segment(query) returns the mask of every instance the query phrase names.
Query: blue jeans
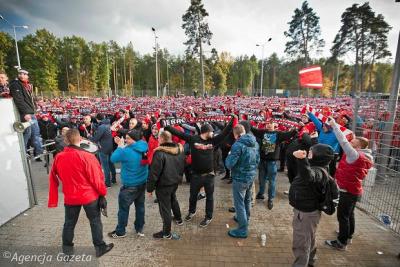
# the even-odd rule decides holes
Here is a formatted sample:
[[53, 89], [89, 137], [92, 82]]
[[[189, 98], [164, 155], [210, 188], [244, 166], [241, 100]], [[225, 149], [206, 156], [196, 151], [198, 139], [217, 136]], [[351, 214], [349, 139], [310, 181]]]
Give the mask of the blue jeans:
[[259, 166], [259, 190], [258, 195], [262, 195], [265, 193], [266, 181], [268, 180], [269, 185], [268, 188], [268, 198], [269, 200], [273, 200], [275, 196], [276, 178], [277, 172], [277, 168], [276, 161], [270, 160], [261, 160]]
[[99, 157], [104, 174], [105, 178], [105, 184], [110, 186], [111, 185], [110, 174], [111, 172], [112, 180], [114, 183], [116, 180], [116, 173], [114, 164], [112, 163], [110, 159], [111, 155], [110, 154], [106, 154], [102, 152], [99, 152]]
[[238, 230], [247, 235], [248, 227], [248, 223], [250, 216], [250, 211], [252, 192], [252, 187], [253, 181], [243, 182], [233, 179], [232, 186], [234, 204], [236, 211], [236, 216], [238, 223]]
[[32, 145], [34, 149], [34, 155], [39, 155], [43, 153], [42, 140], [40, 133], [40, 130], [37, 119], [35, 116], [31, 115], [32, 121], [32, 123], [30, 127], [26, 128], [24, 132], [23, 133], [25, 148], [27, 148], [28, 142], [30, 140]]
[[118, 198], [119, 207], [118, 216], [118, 224], [116, 228], [116, 232], [118, 235], [122, 235], [126, 233], [126, 227], [128, 222], [130, 206], [134, 203], [136, 212], [136, 218], [134, 224], [136, 232], [142, 232], [145, 222], [144, 217], [145, 219], [145, 208], [144, 204], [145, 200], [145, 194], [146, 184], [130, 187], [124, 186], [121, 187]]

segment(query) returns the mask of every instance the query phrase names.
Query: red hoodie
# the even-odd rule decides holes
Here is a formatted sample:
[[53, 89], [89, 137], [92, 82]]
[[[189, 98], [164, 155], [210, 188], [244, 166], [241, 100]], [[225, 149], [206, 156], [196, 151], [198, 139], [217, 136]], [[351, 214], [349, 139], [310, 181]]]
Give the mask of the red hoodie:
[[49, 177], [49, 184], [48, 207], [58, 207], [58, 191], [59, 181], [62, 181], [62, 190], [64, 194], [64, 204], [71, 205], [84, 205], [92, 202], [101, 196], [106, 196], [107, 190], [105, 186], [104, 177], [100, 164], [94, 155], [75, 146], [66, 146], [64, 150], [57, 155], [54, 161]]

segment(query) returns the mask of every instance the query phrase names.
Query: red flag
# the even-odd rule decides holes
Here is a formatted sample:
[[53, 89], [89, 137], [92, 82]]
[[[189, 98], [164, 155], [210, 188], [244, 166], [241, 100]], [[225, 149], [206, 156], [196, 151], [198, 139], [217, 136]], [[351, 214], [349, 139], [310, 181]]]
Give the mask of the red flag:
[[312, 66], [300, 70], [299, 73], [300, 86], [303, 87], [311, 88], [320, 89], [323, 87], [322, 80], [322, 71], [320, 66]]

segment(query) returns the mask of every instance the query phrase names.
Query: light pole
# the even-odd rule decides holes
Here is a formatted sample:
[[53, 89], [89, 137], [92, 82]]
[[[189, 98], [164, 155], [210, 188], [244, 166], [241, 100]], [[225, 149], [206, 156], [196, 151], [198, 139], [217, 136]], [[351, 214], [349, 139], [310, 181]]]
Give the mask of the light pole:
[[156, 96], [159, 97], [158, 80], [158, 50], [157, 39], [158, 37], [156, 35], [156, 31], [154, 27], [152, 27], [152, 30], [154, 34], [155, 44], [155, 62], [156, 78]]
[[22, 26], [15, 25], [11, 23], [1, 15], [0, 14], [0, 19], [3, 20], [11, 26], [13, 27], [14, 37], [15, 41], [16, 51], [17, 57], [18, 69], [21, 69], [21, 67], [19, 55], [17, 40], [16, 32], [16, 28], [21, 28], [28, 29], [28, 26], [26, 25], [20, 25]]
[[260, 96], [263, 96], [263, 76], [264, 60], [264, 48], [266, 44], [272, 40], [272, 38], [269, 38], [267, 41], [260, 45], [261, 44], [256, 44], [257, 47], [261, 46], [262, 48], [261, 68], [260, 87]]

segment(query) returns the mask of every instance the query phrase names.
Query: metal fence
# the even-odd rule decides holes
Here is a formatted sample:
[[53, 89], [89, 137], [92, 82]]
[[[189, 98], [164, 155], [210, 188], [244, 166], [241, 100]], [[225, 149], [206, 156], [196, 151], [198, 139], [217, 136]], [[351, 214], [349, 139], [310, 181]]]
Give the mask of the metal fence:
[[354, 113], [357, 118], [354, 122], [353, 129], [357, 136], [362, 136], [370, 139], [370, 148], [373, 154], [375, 163], [364, 182], [363, 180], [364, 193], [358, 207], [379, 220], [389, 228], [395, 232], [400, 234], [400, 108], [397, 106], [394, 116], [394, 122], [390, 122], [391, 114], [389, 110], [392, 105], [396, 104], [394, 100], [390, 100], [386, 97], [382, 96], [376, 96], [374, 97], [363, 97], [355, 99], [354, 104]]

